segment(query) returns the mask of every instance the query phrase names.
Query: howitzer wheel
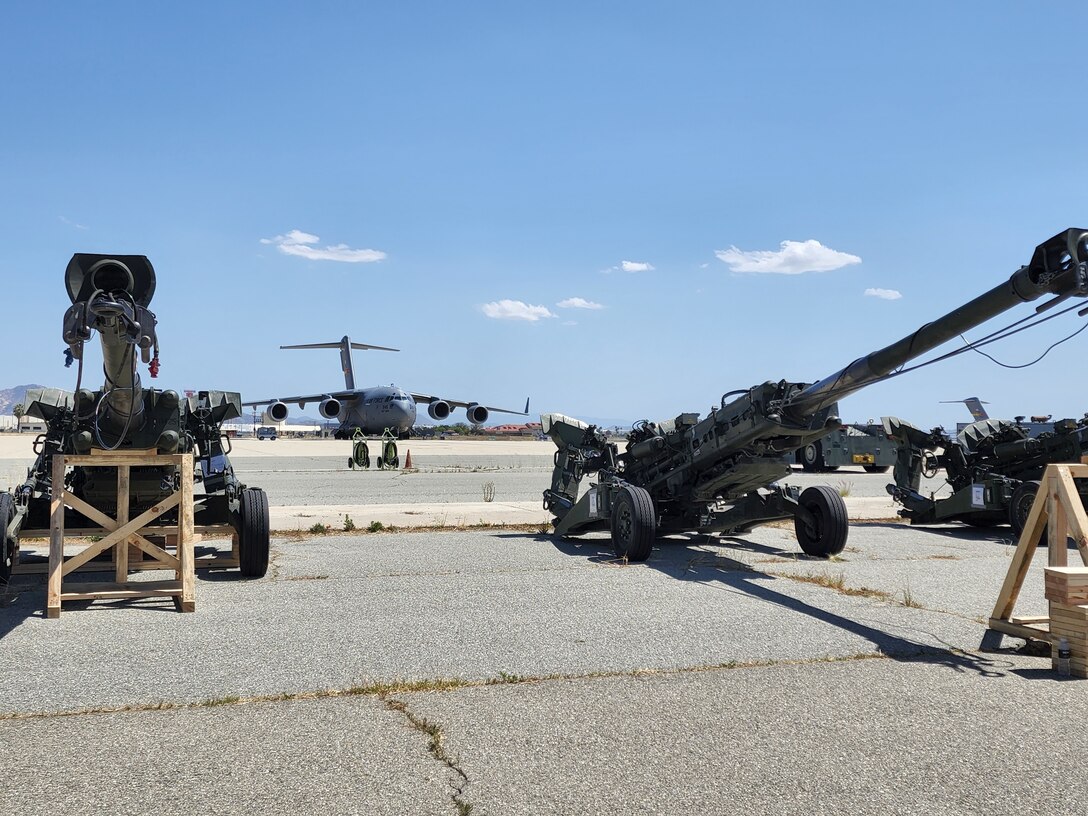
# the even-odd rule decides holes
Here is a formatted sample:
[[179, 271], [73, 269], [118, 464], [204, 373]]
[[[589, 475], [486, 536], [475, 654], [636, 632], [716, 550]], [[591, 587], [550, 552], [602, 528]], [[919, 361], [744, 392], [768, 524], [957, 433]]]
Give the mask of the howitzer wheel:
[[801, 461], [802, 469], [806, 472], [821, 472], [825, 469], [825, 465], [822, 445], [820, 441], [816, 441], [804, 447], [801, 452]]
[[10, 578], [14, 562], [16, 547], [16, 542], [7, 537], [7, 528], [14, 516], [14, 503], [10, 493], [0, 493], [0, 584], [7, 584]]
[[269, 510], [267, 496], [261, 488], [246, 488], [241, 492], [239, 506], [237, 531], [239, 538], [239, 558], [241, 575], [250, 578], [263, 577], [267, 571], [270, 551]]
[[845, 547], [848, 530], [848, 521], [846, 508], [843, 499], [833, 488], [823, 485], [808, 487], [800, 494], [799, 503], [812, 516], [812, 522], [807, 522], [800, 516], [795, 516], [795, 532], [800, 547], [806, 554], [817, 557], [827, 557], [840, 553]]
[[610, 524], [613, 547], [617, 557], [624, 558], [630, 562], [641, 562], [647, 560], [651, 552], [656, 533], [656, 521], [655, 510], [649, 494], [645, 489], [627, 484], [618, 491], [613, 502]]
[[[1036, 495], [1042, 486], [1040, 481], [1030, 480], [1021, 483], [1013, 492], [1008, 509], [1009, 522], [1018, 539], [1022, 534], [1036, 497]], [[1039, 546], [1047, 546], [1048, 541], [1047, 528], [1044, 526]]]

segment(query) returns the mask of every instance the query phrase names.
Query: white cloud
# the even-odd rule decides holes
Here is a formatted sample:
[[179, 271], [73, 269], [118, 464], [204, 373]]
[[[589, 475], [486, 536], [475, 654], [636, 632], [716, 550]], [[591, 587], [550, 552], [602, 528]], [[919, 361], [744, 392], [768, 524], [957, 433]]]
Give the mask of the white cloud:
[[559, 308], [576, 308], [592, 310], [599, 310], [604, 308], [602, 304], [586, 300], [580, 297], [572, 297], [556, 303]]
[[273, 238], [261, 238], [260, 243], [274, 245], [282, 253], [306, 258], [312, 260], [325, 260], [352, 263], [368, 263], [384, 260], [387, 256], [385, 252], [371, 249], [352, 249], [345, 244], [330, 245], [322, 249], [315, 246], [320, 240], [318, 236], [297, 230], [291, 230], [285, 235], [278, 235]]
[[495, 319], [522, 320], [534, 322], [544, 318], [552, 318], [557, 317], [547, 307], [527, 304], [521, 301], [503, 299], [503, 300], [487, 303], [481, 306], [482, 311], [487, 317]]
[[902, 294], [898, 290], [879, 288], [867, 288], [864, 293], [865, 296], [875, 297], [888, 300], [896, 300], [902, 298]]
[[622, 271], [632, 273], [651, 271], [656, 270], [652, 264], [645, 262], [639, 262], [623, 260], [619, 265], [615, 265], [601, 270], [601, 274], [610, 274], [614, 272]]
[[61, 215], [59, 218], [61, 222], [65, 224], [76, 228], [80, 230], [86, 230], [89, 228], [87, 226], [72, 221], [65, 216]]
[[809, 272], [823, 272], [862, 262], [860, 257], [828, 248], [814, 239], [803, 241], [782, 241], [778, 251], [743, 251], [732, 245], [728, 250], [718, 250], [714, 254], [736, 273], [766, 273], [794, 275]]

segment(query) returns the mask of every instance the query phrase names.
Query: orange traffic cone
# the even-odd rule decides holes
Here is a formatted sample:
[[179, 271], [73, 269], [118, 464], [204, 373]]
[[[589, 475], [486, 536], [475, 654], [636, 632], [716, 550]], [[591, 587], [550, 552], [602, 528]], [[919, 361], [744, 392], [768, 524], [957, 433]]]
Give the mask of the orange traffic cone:
[[407, 452], [404, 465], [404, 469], [412, 469], [412, 463], [410, 449]]

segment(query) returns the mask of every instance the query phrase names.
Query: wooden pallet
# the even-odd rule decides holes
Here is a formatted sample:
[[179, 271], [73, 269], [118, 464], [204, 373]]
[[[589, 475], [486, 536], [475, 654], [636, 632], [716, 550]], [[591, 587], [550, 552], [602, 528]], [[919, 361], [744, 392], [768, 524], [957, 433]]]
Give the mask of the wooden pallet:
[[[989, 621], [989, 630], [1022, 638], [1049, 641], [1053, 660], [1056, 664], [1058, 642], [1063, 636], [1072, 643], [1083, 632], [1088, 645], [1088, 605], [1076, 603], [1083, 588], [1088, 585], [1082, 575], [1088, 575], [1088, 569], [1068, 568], [1068, 538], [1075, 540], [1084, 567], [1088, 567], [1088, 517], [1075, 483], [1075, 479], [1088, 479], [1088, 464], [1050, 464], [1048, 465]], [[1047, 597], [1050, 602], [1049, 616], [1016, 617], [1012, 614], [1024, 581], [1045, 529], [1048, 539]], [[1071, 661], [1072, 674], [1088, 678], [1088, 652], [1080, 648]]]
[[[63, 601], [159, 597], [172, 597], [177, 608], [183, 612], [195, 611], [193, 483], [193, 454], [158, 454], [152, 449], [136, 451], [93, 451], [87, 455], [53, 455], [51, 514], [46, 612], [48, 618], [59, 617]], [[67, 466], [110, 467], [117, 469], [117, 518], [111, 518], [64, 488]], [[130, 476], [132, 466], [174, 466], [180, 470], [180, 486], [178, 490], [134, 519], [129, 519]], [[65, 507], [70, 507], [101, 526], [93, 535], [103, 534], [103, 538], [86, 546], [76, 554], [65, 557], [66, 534], [64, 521]], [[70, 585], [65, 588], [64, 577], [87, 565], [96, 555], [111, 552], [115, 582]], [[172, 570], [176, 575], [173, 581], [130, 582], [130, 544], [148, 558], [140, 564], [154, 564], [154, 568]], [[175, 553], [149, 539], [148, 535], [162, 536], [164, 526], [160, 517], [176, 506], [177, 516]]]

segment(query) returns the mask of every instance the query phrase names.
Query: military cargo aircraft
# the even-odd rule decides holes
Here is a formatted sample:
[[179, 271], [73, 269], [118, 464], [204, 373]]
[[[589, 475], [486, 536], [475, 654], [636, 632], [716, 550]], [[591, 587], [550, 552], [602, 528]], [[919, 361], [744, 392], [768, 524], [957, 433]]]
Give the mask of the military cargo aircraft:
[[337, 438], [351, 438], [357, 429], [365, 435], [381, 435], [387, 430], [399, 438], [407, 438], [417, 419], [417, 403], [426, 403], [428, 416], [435, 421], [447, 420], [454, 409], [464, 408], [469, 424], [478, 425], [485, 423], [492, 412], [521, 415], [528, 415], [529, 403], [528, 398], [523, 412], [407, 391], [395, 385], [356, 388], [351, 349], [400, 351], [392, 348], [353, 342], [346, 335], [338, 342], [286, 345], [280, 349], [312, 349], [339, 348], [345, 383], [344, 390], [298, 396], [283, 397], [245, 402], [244, 406], [263, 406], [267, 417], [276, 422], [283, 422], [289, 414], [288, 403], [297, 404], [301, 410], [309, 403], [317, 402], [320, 416], [326, 419], [339, 419], [340, 425], [335, 434]]

